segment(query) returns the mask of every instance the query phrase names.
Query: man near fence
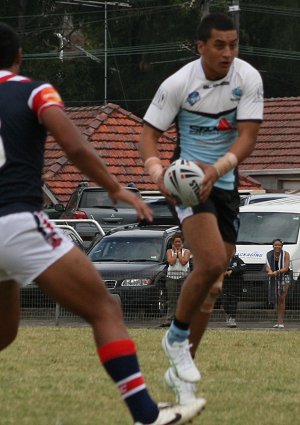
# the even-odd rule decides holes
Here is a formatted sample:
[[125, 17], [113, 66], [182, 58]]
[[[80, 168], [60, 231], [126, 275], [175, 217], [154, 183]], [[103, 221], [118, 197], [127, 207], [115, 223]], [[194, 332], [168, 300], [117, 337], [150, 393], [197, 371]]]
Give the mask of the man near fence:
[[121, 187], [117, 180], [112, 177], [97, 154], [84, 139], [63, 111], [63, 104], [57, 91], [49, 84], [33, 81], [20, 75], [21, 53], [18, 37], [12, 28], [4, 24], [0, 24], [0, 214], [0, 350], [6, 347], [16, 338], [20, 316], [19, 287], [35, 280], [41, 289], [63, 306], [84, 318], [91, 325], [100, 359], [107, 372], [116, 384], [136, 424], [150, 424], [157, 425], [185, 423], [201, 411], [205, 403], [202, 398], [185, 407], [177, 406], [160, 409], [150, 396], [139, 368], [134, 342], [129, 338], [122, 316], [120, 307], [107, 290], [96, 270], [85, 255], [76, 247], [53, 225], [42, 211], [42, 171], [45, 139], [48, 129], [68, 157], [80, 170], [107, 190], [113, 202], [122, 201], [134, 205], [140, 218], [151, 220], [151, 212], [141, 199]]
[[222, 295], [221, 300], [224, 310], [226, 314], [226, 321], [227, 327], [234, 328], [237, 326], [236, 320], [238, 301], [239, 299], [243, 281], [243, 275], [246, 271], [246, 265], [242, 259], [236, 254], [236, 247], [230, 261], [229, 266], [226, 271], [224, 275], [223, 291]]

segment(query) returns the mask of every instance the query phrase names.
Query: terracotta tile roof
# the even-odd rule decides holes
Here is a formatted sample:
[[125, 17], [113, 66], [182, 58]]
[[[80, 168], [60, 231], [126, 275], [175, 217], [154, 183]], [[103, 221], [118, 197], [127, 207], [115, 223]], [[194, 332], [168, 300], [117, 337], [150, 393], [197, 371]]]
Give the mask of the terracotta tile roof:
[[239, 172], [239, 189], [246, 190], [262, 190], [263, 188], [260, 182], [251, 177], [246, 175], [241, 172]]
[[277, 98], [265, 99], [264, 112], [264, 121], [261, 127], [255, 149], [251, 156], [244, 161], [240, 166], [240, 171], [259, 170], [263, 170], [300, 168], [300, 97], [293, 97], [291, 98]]
[[[144, 172], [143, 166], [137, 146], [142, 127], [142, 119], [114, 104], [108, 104], [104, 106], [72, 108], [67, 108], [66, 112], [97, 151], [108, 167], [110, 171], [117, 176], [122, 185], [126, 185], [132, 182], [141, 190], [157, 190], [155, 186]], [[88, 179], [82, 174], [67, 159], [58, 144], [49, 136], [46, 143], [44, 173], [44, 181], [59, 201], [65, 204], [79, 183]], [[175, 142], [175, 132], [171, 131], [168, 136], [167, 132], [160, 140], [159, 149], [163, 165], [167, 165], [173, 153]]]
[[[132, 182], [141, 190], [156, 190], [157, 188], [144, 171], [137, 146], [142, 127], [142, 119], [114, 104], [108, 104], [104, 106], [70, 108], [66, 108], [66, 112], [97, 151], [99, 155], [107, 165], [110, 171], [117, 176], [122, 185], [126, 185]], [[74, 190], [80, 182], [88, 180], [79, 170], [68, 161], [58, 144], [49, 136], [47, 140], [45, 154], [44, 177], [45, 183], [60, 203], [66, 204]], [[158, 146], [163, 165], [167, 166], [174, 150], [176, 138], [176, 130], [173, 126], [160, 140]], [[260, 183], [242, 174], [241, 179], [241, 188], [246, 189], [261, 189]], [[252, 160], [257, 161], [257, 157]]]

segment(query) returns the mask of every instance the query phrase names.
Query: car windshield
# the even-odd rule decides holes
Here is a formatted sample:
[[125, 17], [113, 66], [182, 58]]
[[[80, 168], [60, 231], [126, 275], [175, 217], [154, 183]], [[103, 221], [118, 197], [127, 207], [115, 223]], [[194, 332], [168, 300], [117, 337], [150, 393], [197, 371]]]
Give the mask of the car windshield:
[[157, 216], [160, 216], [173, 217], [171, 211], [166, 202], [165, 199], [161, 199], [163, 200], [147, 200], [146, 202], [150, 207], [153, 211], [153, 214]]
[[275, 196], [273, 197], [259, 197], [250, 199], [250, 201], [249, 203], [251, 204], [263, 202], [282, 199], [286, 198], [283, 196]]
[[108, 238], [104, 238], [97, 244], [93, 247], [89, 254], [91, 261], [119, 261], [134, 262], [151, 261], [156, 262], [160, 260], [162, 255], [162, 239], [150, 237], [148, 238], [139, 238], [141, 237], [131, 238], [110, 237]]
[[109, 208], [113, 209], [126, 208], [132, 208], [128, 203], [122, 202], [118, 202], [118, 203], [114, 205], [111, 200], [107, 192], [104, 191], [88, 190], [82, 194], [82, 196], [79, 207], [90, 208], [103, 208], [107, 209]]
[[275, 237], [283, 240], [285, 244], [296, 244], [298, 238], [300, 218], [300, 214], [295, 213], [263, 212], [240, 212], [240, 226], [237, 243], [241, 245], [253, 244], [270, 245]]

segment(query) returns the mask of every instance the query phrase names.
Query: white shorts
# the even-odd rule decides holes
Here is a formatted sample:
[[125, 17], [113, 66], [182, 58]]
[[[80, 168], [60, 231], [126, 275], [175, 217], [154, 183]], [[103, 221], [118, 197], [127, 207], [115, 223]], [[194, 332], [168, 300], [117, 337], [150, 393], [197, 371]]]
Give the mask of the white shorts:
[[26, 212], [11, 214], [0, 217], [0, 281], [14, 280], [18, 282], [21, 286], [25, 286], [31, 282], [51, 265], [72, 249], [74, 245], [64, 234], [60, 229], [55, 227], [49, 220], [49, 217], [44, 213], [39, 211], [34, 213]]

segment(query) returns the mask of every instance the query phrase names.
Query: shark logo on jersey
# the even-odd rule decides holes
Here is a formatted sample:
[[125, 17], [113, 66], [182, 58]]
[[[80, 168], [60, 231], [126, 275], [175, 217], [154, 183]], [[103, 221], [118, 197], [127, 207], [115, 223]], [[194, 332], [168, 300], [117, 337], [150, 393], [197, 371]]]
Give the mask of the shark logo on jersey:
[[240, 100], [240, 99], [243, 94], [242, 89], [239, 87], [237, 87], [232, 90], [232, 96], [231, 100], [236, 101]]
[[186, 102], [190, 104], [188, 105], [192, 106], [197, 103], [200, 99], [200, 95], [199, 92], [195, 91], [194, 91], [188, 95]]

